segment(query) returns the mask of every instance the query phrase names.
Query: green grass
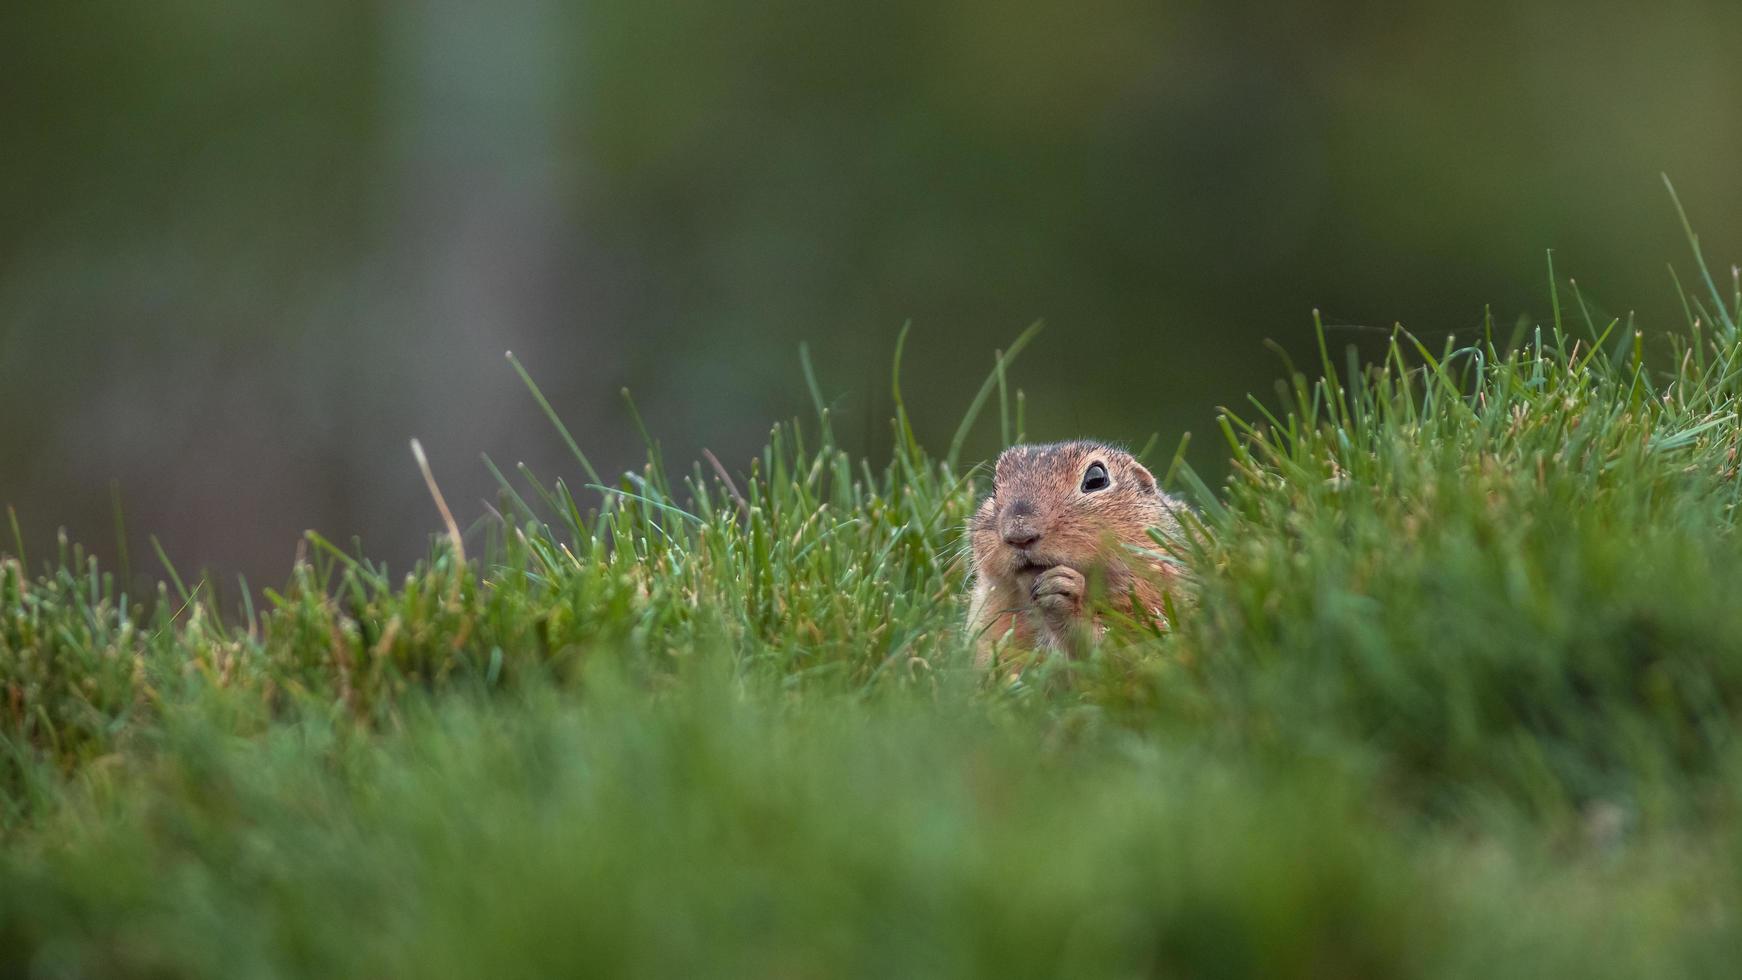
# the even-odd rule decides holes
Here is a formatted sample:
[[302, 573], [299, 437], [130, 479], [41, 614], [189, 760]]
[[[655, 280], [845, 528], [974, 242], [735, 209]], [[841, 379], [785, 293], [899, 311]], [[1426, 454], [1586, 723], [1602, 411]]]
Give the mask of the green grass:
[[1725, 976], [1742, 936], [1742, 757], [1734, 737], [1742, 684], [1742, 542], [1738, 538], [1742, 302], [1700, 267], [1685, 333], [1659, 338], [1588, 318], [1581, 296], [1556, 290], [1555, 318], [1518, 336], [1427, 347], [1400, 330], [1380, 363], [1292, 372], [1274, 397], [1225, 415], [1231, 476], [1213, 491], [1177, 461], [1169, 477], [1205, 514], [1187, 554], [1203, 592], [1171, 635], [1120, 627], [1086, 661], [1045, 663], [1014, 683], [976, 673], [959, 627], [966, 572], [958, 536], [983, 476], [960, 460], [982, 408], [1019, 439], [1022, 408], [1002, 355], [942, 458], [920, 447], [896, 388], [896, 452], [879, 468], [836, 447], [818, 381], [816, 419], [779, 426], [749, 472], [650, 463], [605, 487], [573, 441], [581, 484], [502, 474], [501, 517], [435, 537], [428, 559], [401, 577], [313, 536], [288, 585], [254, 608], [220, 610], [209, 583], [176, 577], [136, 598], [72, 544], [53, 556], [0, 557], [0, 976], [1168, 976], [1201, 977]]

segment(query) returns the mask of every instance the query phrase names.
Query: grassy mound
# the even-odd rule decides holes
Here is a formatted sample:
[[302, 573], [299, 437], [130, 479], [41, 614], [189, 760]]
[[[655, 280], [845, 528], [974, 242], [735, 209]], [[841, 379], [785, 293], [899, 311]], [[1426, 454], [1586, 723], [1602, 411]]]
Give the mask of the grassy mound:
[[[607, 486], [576, 448], [584, 487], [502, 476], [501, 518], [436, 538], [429, 559], [401, 578], [310, 535], [310, 558], [261, 607], [223, 614], [206, 583], [171, 579], [143, 601], [70, 544], [46, 564], [0, 557], [0, 974], [58, 976], [621, 974], [653, 976], [1216, 976], [1721, 975], [1742, 932], [1735, 726], [1742, 689], [1742, 541], [1738, 541], [1742, 296], [1722, 297], [1706, 275], [1686, 333], [1650, 359], [1638, 332], [1571, 312], [1521, 337], [1429, 349], [1401, 330], [1379, 363], [1293, 373], [1277, 401], [1225, 416], [1232, 475], [1214, 492], [1177, 461], [1169, 476], [1204, 508], [1188, 554], [1203, 592], [1173, 634], [1118, 628], [1090, 659], [1047, 663], [1014, 683], [976, 673], [959, 625], [966, 572], [959, 542], [979, 474], [960, 463], [961, 435], [941, 458], [927, 454], [898, 410], [896, 454], [878, 469], [836, 447], [820, 394], [816, 425], [781, 425], [750, 472], [649, 465]], [[1006, 439], [1020, 437], [1001, 358], [961, 428], [995, 404]]]

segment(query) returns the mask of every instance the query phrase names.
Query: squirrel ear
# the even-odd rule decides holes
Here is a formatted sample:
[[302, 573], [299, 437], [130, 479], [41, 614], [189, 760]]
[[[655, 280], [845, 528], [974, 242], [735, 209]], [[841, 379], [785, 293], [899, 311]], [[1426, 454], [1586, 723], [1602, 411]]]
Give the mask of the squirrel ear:
[[1140, 463], [1132, 459], [1130, 466], [1135, 480], [1146, 493], [1157, 493], [1157, 482], [1151, 472]]

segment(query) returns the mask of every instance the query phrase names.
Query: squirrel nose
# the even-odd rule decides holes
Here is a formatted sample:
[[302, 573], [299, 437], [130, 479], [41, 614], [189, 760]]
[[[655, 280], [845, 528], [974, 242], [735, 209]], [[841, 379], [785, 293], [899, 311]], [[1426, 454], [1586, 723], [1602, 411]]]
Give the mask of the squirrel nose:
[[1031, 519], [1034, 513], [1033, 504], [1025, 497], [1014, 500], [1002, 515], [1002, 536], [1004, 541], [1011, 546], [1021, 548], [1031, 545], [1042, 536]]

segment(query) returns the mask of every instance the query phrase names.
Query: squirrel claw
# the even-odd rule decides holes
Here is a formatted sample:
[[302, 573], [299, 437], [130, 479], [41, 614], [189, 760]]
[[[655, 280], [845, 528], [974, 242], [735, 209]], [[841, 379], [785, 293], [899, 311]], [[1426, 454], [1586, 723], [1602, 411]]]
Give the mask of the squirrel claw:
[[1080, 596], [1084, 589], [1085, 581], [1083, 574], [1070, 566], [1058, 565], [1047, 569], [1036, 578], [1031, 590], [1031, 596], [1038, 601], [1042, 596], [1055, 594]]
[[1060, 565], [1047, 570], [1037, 578], [1031, 590], [1031, 596], [1042, 612], [1052, 619], [1064, 619], [1075, 615], [1080, 609], [1086, 589], [1086, 581], [1082, 573], [1071, 567]]

